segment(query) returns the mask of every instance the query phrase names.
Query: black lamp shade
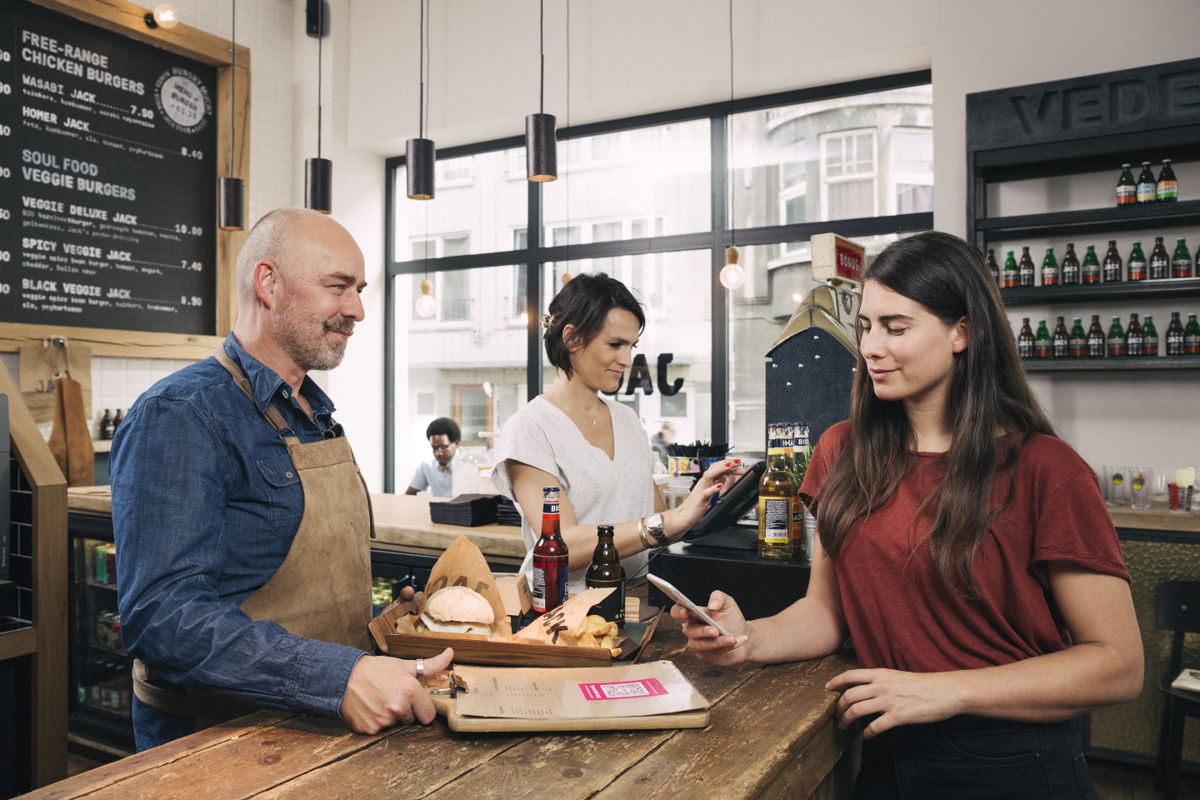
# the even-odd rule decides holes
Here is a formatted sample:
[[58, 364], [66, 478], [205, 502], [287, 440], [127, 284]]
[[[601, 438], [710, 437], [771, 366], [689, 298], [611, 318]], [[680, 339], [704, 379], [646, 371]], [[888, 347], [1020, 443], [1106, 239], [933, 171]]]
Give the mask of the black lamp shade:
[[555, 115], [542, 113], [527, 115], [526, 124], [527, 175], [530, 181], [545, 182], [556, 180], [557, 172]]
[[229, 177], [220, 177], [218, 184], [219, 216], [219, 229], [227, 231], [244, 230], [244, 182], [240, 179]]
[[435, 195], [435, 145], [432, 140], [423, 138], [412, 138], [407, 140], [406, 150], [407, 198], [421, 200], [433, 199]]
[[305, 160], [305, 207], [326, 214], [331, 213], [332, 177], [332, 163], [329, 159], [319, 158], [310, 158]]

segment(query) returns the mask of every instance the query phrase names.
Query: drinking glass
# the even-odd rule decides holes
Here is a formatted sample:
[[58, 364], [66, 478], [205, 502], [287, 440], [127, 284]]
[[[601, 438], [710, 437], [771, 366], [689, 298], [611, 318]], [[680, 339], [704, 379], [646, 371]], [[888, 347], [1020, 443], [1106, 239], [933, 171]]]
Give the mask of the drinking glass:
[[1103, 470], [1104, 474], [1104, 496], [1107, 504], [1111, 506], [1127, 506], [1129, 502], [1129, 495], [1128, 476], [1132, 468], [1125, 466], [1104, 466]]
[[1154, 481], [1154, 470], [1146, 467], [1133, 467], [1127, 475], [1130, 495], [1130, 508], [1143, 510], [1151, 508], [1151, 503]]

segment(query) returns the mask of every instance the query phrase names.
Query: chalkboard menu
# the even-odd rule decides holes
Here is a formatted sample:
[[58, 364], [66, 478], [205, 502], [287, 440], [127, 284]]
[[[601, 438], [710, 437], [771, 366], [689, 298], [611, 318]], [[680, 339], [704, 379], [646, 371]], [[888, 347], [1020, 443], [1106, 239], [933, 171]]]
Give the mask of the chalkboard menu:
[[29, 3], [6, 0], [0, 19], [0, 321], [206, 335], [215, 334], [216, 239], [215, 235], [216, 69]]

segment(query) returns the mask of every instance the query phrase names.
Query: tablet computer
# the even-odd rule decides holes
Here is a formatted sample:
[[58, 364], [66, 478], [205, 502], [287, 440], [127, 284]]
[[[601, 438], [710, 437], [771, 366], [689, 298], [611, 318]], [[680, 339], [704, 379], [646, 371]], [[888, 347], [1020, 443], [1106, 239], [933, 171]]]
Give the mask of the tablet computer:
[[755, 504], [758, 498], [758, 486], [768, 463], [764, 460], [749, 466], [746, 472], [730, 487], [722, 494], [716, 504], [707, 510], [703, 516], [683, 536], [684, 541], [693, 541], [711, 533], [719, 532], [733, 527]]

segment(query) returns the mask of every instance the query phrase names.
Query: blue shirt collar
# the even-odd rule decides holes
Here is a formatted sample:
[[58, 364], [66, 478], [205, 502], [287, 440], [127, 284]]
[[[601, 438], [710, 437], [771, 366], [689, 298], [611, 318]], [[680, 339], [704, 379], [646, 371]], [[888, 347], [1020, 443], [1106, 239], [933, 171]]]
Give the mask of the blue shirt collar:
[[[245, 350], [231, 331], [224, 341], [224, 349], [227, 355], [244, 370], [250, 382], [253, 394], [253, 400], [260, 412], [264, 412], [275, 398], [290, 398], [291, 389], [280, 376]], [[308, 401], [313, 410], [314, 418], [326, 418], [336, 410], [331, 400], [311, 378], [306, 375], [301, 386], [301, 392]]]

